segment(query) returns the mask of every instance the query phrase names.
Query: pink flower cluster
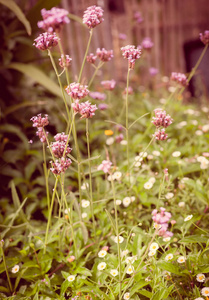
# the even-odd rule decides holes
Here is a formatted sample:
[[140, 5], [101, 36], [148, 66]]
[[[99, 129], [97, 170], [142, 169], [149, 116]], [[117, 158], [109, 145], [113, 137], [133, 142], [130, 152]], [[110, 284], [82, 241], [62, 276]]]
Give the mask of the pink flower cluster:
[[57, 160], [55, 162], [51, 162], [52, 166], [53, 167], [49, 169], [56, 175], [60, 175], [59, 174], [66, 171], [70, 166], [72, 162], [70, 159], [62, 157], [60, 160], [61, 161]]
[[135, 48], [135, 46], [133, 45], [128, 45], [126, 46], [121, 48], [122, 54], [124, 58], [128, 59], [129, 64], [129, 68], [132, 69], [134, 69], [136, 59], [139, 59], [141, 55], [141, 50], [139, 48]]
[[97, 167], [97, 170], [101, 170], [105, 173], [109, 173], [109, 172], [112, 164], [113, 163], [108, 160], [103, 160], [101, 164]]
[[33, 45], [40, 50], [44, 51], [51, 48], [52, 47], [56, 46], [58, 43], [59, 38], [57, 37], [55, 33], [50, 33], [46, 32], [44, 33], [39, 35], [34, 41]]
[[[159, 108], [154, 110], [155, 114], [155, 117], [153, 117], [152, 123], [159, 129], [155, 132], [154, 137], [158, 140], [166, 140], [168, 136], [165, 132], [165, 129], [163, 128], [167, 128], [170, 124], [171, 125], [173, 120], [172, 120], [171, 116], [166, 114], [166, 111], [163, 111], [163, 110]], [[161, 130], [160, 127], [163, 127]]]
[[116, 82], [113, 78], [112, 80], [102, 81], [101, 84], [106, 90], [113, 90], [115, 88]]
[[173, 236], [173, 233], [169, 231], [167, 231], [168, 227], [168, 223], [171, 217], [171, 213], [168, 212], [167, 213], [165, 208], [161, 207], [159, 213], [157, 209], [154, 209], [152, 212], [153, 217], [152, 218], [155, 223], [155, 225], [158, 224], [160, 225], [160, 230], [159, 228], [158, 235], [161, 236], [165, 237], [169, 237]]
[[143, 19], [140, 12], [138, 11], [137, 10], [134, 14], [134, 17], [133, 17], [136, 22], [138, 23], [142, 23], [143, 21]]
[[68, 67], [70, 64], [72, 60], [73, 59], [68, 56], [70, 55], [65, 55], [64, 57], [64, 54], [61, 54], [61, 58], [59, 60], [59, 65], [63, 68]]
[[96, 53], [97, 57], [102, 61], [105, 62], [110, 61], [113, 57], [113, 50], [106, 50], [105, 48], [99, 49], [101, 48], [97, 48]]
[[[132, 95], [133, 93], [133, 89], [130, 85], [128, 88], [128, 95]], [[127, 88], [125, 88], [125, 91], [124, 89], [123, 93], [125, 96], [127, 92]]]
[[185, 74], [181, 73], [172, 72], [171, 75], [171, 80], [175, 81], [176, 82], [182, 86], [184, 87], [188, 86], [188, 82], [187, 78]]
[[91, 29], [95, 27], [104, 21], [103, 16], [103, 9], [101, 7], [94, 5], [89, 7], [88, 7], [84, 13], [83, 18], [83, 23], [87, 25], [87, 27]]
[[[66, 142], [64, 141], [58, 141], [51, 143], [50, 147], [53, 154], [56, 158], [63, 158], [61, 157], [65, 156], [71, 152], [73, 150], [68, 146], [66, 147]], [[66, 148], [66, 150], [64, 149]]]
[[81, 103], [79, 103], [79, 100], [75, 100], [75, 101], [76, 102], [72, 103], [72, 107], [75, 112], [75, 113], [79, 113], [82, 116], [80, 117], [81, 119], [86, 118], [92, 118], [95, 113], [95, 112], [97, 109], [96, 105], [90, 105], [92, 104], [88, 101]]
[[69, 95], [74, 99], [81, 99], [87, 96], [89, 92], [88, 88], [87, 90], [87, 85], [84, 85], [86, 86], [79, 84], [81, 83], [72, 83], [68, 86], [67, 86], [66, 90], [68, 94]]
[[43, 21], [39, 21], [38, 23], [38, 27], [41, 28], [45, 31], [52, 32], [56, 31], [60, 31], [61, 27], [65, 24], [68, 24], [70, 21], [68, 17], [68, 11], [64, 9], [54, 7], [50, 10], [42, 9], [41, 12], [42, 18], [43, 16]]
[[33, 127], [37, 127], [37, 131], [36, 134], [39, 138], [42, 143], [46, 142], [46, 138], [48, 134], [48, 132], [44, 132], [43, 128], [49, 124], [48, 117], [48, 116], [46, 113], [44, 117], [41, 116], [41, 114], [36, 115], [38, 116], [34, 116], [30, 119], [33, 123]]
[[89, 95], [91, 98], [98, 100], [104, 101], [106, 99], [106, 95], [104, 93], [96, 92], [90, 92]]
[[86, 59], [88, 60], [86, 61], [92, 64], [94, 64], [96, 60], [97, 56], [92, 53], [90, 53], [87, 57]]
[[145, 37], [142, 42], [141, 45], [143, 49], [150, 50], [153, 46], [154, 45], [150, 38], [149, 37]]
[[204, 31], [204, 33], [200, 33], [200, 39], [205, 45], [208, 44], [209, 44], [209, 30], [205, 30], [207, 31]]

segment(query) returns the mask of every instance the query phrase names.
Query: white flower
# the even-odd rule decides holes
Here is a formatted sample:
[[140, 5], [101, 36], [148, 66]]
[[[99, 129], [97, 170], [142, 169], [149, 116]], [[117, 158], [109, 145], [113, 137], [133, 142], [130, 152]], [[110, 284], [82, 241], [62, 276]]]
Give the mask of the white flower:
[[17, 273], [19, 270], [19, 265], [15, 265], [12, 269], [11, 272], [13, 273]]
[[199, 298], [195, 298], [194, 300], [205, 300], [201, 297], [197, 297]]
[[165, 260], [168, 261], [173, 259], [173, 254], [171, 253], [167, 255], [166, 254]]
[[97, 269], [100, 270], [104, 270], [106, 267], [106, 263], [104, 262], [102, 262], [98, 264]]
[[89, 188], [89, 183], [84, 182], [81, 186], [81, 190], [85, 190]]
[[140, 167], [141, 166], [141, 162], [137, 161], [139, 162], [135, 162], [134, 166], [136, 167]]
[[129, 265], [127, 269], [126, 274], [132, 274], [134, 271], [134, 267], [131, 265]]
[[136, 162], [140, 162], [144, 159], [142, 157], [138, 155], [138, 156], [135, 157], [135, 160]]
[[152, 160], [153, 158], [153, 154], [152, 156], [151, 154], [147, 156], [148, 160]]
[[207, 169], [209, 166], [209, 162], [205, 157], [205, 159], [201, 161], [200, 168], [203, 169]]
[[166, 103], [166, 99], [162, 98], [158, 101], [162, 104], [165, 104]]
[[99, 250], [98, 257], [100, 257], [101, 258], [106, 256], [107, 252], [108, 251], [102, 250], [100, 252]]
[[130, 299], [130, 293], [126, 292], [123, 297], [123, 299]]
[[118, 275], [118, 270], [116, 269], [112, 269], [110, 272], [110, 274], [114, 277]]
[[171, 85], [168, 89], [169, 92], [174, 93], [176, 89], [176, 87], [173, 87]]
[[137, 256], [131, 256], [127, 257], [125, 261], [127, 264], [131, 264], [135, 262], [137, 258]]
[[204, 125], [202, 127], [202, 131], [205, 132], [209, 131], [209, 124]]
[[67, 277], [67, 280], [70, 282], [74, 281], [76, 276], [75, 275], [71, 275]]
[[178, 157], [182, 154], [181, 153], [180, 151], [176, 151], [172, 153], [172, 156], [174, 157]]
[[209, 287], [204, 287], [201, 291], [202, 295], [205, 296], [209, 296]]
[[197, 124], [198, 126], [198, 121], [196, 120], [192, 120], [191, 123], [196, 126]]
[[115, 180], [114, 176], [112, 175], [108, 175], [107, 180], [110, 181]]
[[181, 183], [184, 183], [188, 180], [190, 179], [188, 177], [184, 177], [181, 179]]
[[87, 213], [85, 212], [83, 213], [81, 214], [83, 215], [81, 215], [83, 219], [87, 217]]
[[148, 182], [145, 183], [144, 186], [145, 189], [151, 189], [153, 187], [153, 183], [152, 183], [148, 181]]
[[202, 111], [206, 113], [209, 112], [209, 108], [207, 107], [202, 107]]
[[170, 192], [166, 194], [165, 197], [167, 199], [169, 199], [173, 198], [174, 194], [171, 192]]
[[122, 201], [118, 199], [117, 201], [116, 199], [116, 205], [121, 205]]
[[65, 215], [66, 214], [70, 213], [70, 208], [66, 209], [64, 211]]
[[187, 123], [186, 121], [183, 121], [179, 123], [176, 127], [180, 129], [188, 124]]
[[155, 177], [152, 177], [147, 181], [153, 184], [157, 181], [156, 180]]
[[112, 145], [114, 142], [114, 138], [112, 137], [108, 138], [107, 137], [106, 144], [108, 145]]
[[127, 145], [127, 141], [125, 140], [123, 140], [119, 143], [122, 145]]
[[167, 242], [171, 240], [171, 237], [166, 237], [162, 239], [164, 240], [162, 241]]
[[187, 259], [183, 256], [180, 256], [177, 260], [178, 263], [184, 263], [186, 260]]
[[88, 207], [90, 205], [90, 201], [84, 199], [82, 200], [81, 201], [81, 206], [84, 208]]
[[125, 251], [124, 249], [121, 253], [121, 257], [122, 257], [126, 256], [129, 252], [127, 249]]
[[190, 215], [188, 216], [183, 220], [186, 222], [192, 219], [193, 215]]
[[114, 242], [117, 243], [122, 243], [124, 240], [125, 239], [121, 236], [116, 237], [118, 236], [114, 237]]
[[154, 229], [160, 229], [162, 226], [160, 224], [156, 223], [154, 223], [153, 226]]
[[179, 202], [178, 204], [179, 208], [180, 206], [181, 208], [185, 206], [185, 202]]
[[123, 204], [126, 208], [127, 207], [129, 206], [131, 202], [131, 198], [129, 197], [125, 197], [123, 200]]
[[204, 135], [202, 134], [204, 133], [200, 130], [198, 130], [194, 133], [198, 136]]
[[197, 274], [196, 278], [198, 282], [204, 282], [205, 280], [205, 275], [201, 273], [199, 274]]
[[184, 112], [191, 115], [194, 115], [195, 113], [196, 112], [192, 109], [188, 109]]
[[149, 248], [150, 252], [152, 250], [156, 251], [159, 247], [159, 245], [158, 244], [154, 242], [154, 243], [151, 244]]
[[160, 156], [161, 154], [159, 151], [155, 150], [151, 153], [155, 156]]
[[119, 180], [121, 179], [122, 173], [118, 171], [113, 174], [114, 179]]
[[197, 161], [201, 163], [206, 160], [208, 160], [203, 156], [198, 156], [196, 159]]
[[131, 202], [134, 202], [136, 198], [134, 197], [136, 196], [131, 196], [130, 199], [131, 197]]
[[154, 250], [150, 250], [148, 253], [149, 258], [150, 257], [155, 255], [156, 253], [156, 251]]

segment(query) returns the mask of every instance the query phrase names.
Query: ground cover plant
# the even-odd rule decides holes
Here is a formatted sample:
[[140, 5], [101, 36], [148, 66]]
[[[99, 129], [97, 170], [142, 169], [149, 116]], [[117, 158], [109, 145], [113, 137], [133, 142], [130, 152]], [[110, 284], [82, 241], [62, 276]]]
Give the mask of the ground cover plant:
[[[170, 78], [162, 77], [163, 86], [157, 90], [145, 90], [136, 83], [132, 89], [132, 79], [142, 59], [146, 59], [145, 53], [154, 46], [149, 37], [143, 41], [141, 46], [128, 45], [121, 48], [121, 60], [127, 60], [127, 82], [121, 87], [111, 78], [98, 83], [97, 72], [105, 63], [110, 63], [114, 56], [112, 49], [95, 49], [95, 53], [89, 53], [89, 47], [95, 27], [105, 20], [102, 8], [93, 5], [84, 12], [83, 23], [89, 31], [89, 39], [79, 74], [71, 74], [70, 65], [72, 58], [63, 52], [61, 29], [70, 22], [67, 11], [55, 7], [50, 10], [42, 9], [42, 19], [37, 26], [45, 32], [35, 38], [34, 45], [43, 57], [49, 59], [53, 72], [55, 97], [48, 98], [46, 107], [42, 104], [34, 106], [24, 131], [20, 133], [11, 126], [8, 132], [18, 137], [11, 146], [7, 146], [7, 140], [3, 139], [2, 156], [4, 174], [10, 178], [11, 201], [5, 196], [1, 202], [1, 234], [0, 295], [1, 299], [135, 299], [209, 299], [208, 276], [209, 272], [208, 211], [209, 196], [208, 181], [209, 156], [208, 147], [209, 131], [208, 114], [209, 110], [204, 94], [197, 104], [183, 104], [184, 92], [207, 49], [209, 41], [209, 30], [199, 36], [205, 46], [203, 53], [190, 74], [172, 73]], [[95, 71], [90, 79], [83, 76], [84, 64], [91, 64]], [[35, 87], [42, 100], [47, 95], [39, 87]]]

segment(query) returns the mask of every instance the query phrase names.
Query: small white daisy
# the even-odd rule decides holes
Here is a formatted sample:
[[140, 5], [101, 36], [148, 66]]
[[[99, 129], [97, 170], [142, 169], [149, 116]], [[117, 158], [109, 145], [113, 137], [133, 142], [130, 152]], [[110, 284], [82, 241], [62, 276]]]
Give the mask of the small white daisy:
[[174, 194], [175, 193], [170, 192], [166, 194], [165, 197], [166, 199], [170, 199], [173, 198]]
[[204, 135], [202, 134], [204, 133], [200, 130], [198, 130], [194, 133], [198, 136]]
[[126, 197], [123, 199], [123, 203], [124, 207], [128, 207], [129, 206], [131, 202], [131, 198], [130, 197]]
[[160, 156], [161, 154], [159, 151], [155, 150], [151, 153], [155, 156]]
[[139, 162], [137, 162], [133, 165], [136, 167], [140, 167], [141, 166], [141, 162], [137, 161]]
[[130, 299], [130, 293], [126, 292], [123, 297], [123, 299]]
[[171, 239], [172, 238], [168, 236], [168, 237], [163, 238], [163, 241], [166, 242], [170, 241]]
[[159, 250], [159, 245], [158, 244], [154, 242], [154, 243], [151, 244], [149, 248], [150, 252], [152, 250], [157, 251], [158, 248]]
[[107, 252], [108, 251], [102, 250], [100, 252], [99, 250], [98, 257], [100, 257], [101, 258], [106, 256]]
[[19, 270], [19, 265], [15, 265], [12, 269], [11, 272], [13, 273], [17, 273]]
[[156, 251], [154, 250], [150, 250], [148, 253], [149, 258], [150, 257], [155, 255], [156, 253]]
[[119, 143], [122, 145], [127, 145], [127, 141], [125, 140], [123, 140]]
[[152, 160], [153, 159], [153, 155], [149, 154], [147, 157], [148, 160]]
[[178, 263], [184, 263], [186, 260], [187, 259], [183, 256], [180, 256], [177, 260]]
[[83, 208], [87, 208], [90, 204], [90, 201], [84, 199], [82, 200], [81, 201], [81, 205]]
[[153, 187], [153, 183], [152, 183], [148, 181], [148, 182], [145, 183], [144, 186], [145, 189], [151, 189]]
[[148, 181], [149, 183], [150, 181], [153, 185], [156, 181], [155, 177], [151, 177]]
[[183, 220], [186, 222], [192, 219], [193, 215], [190, 215], [188, 216]]
[[154, 223], [153, 226], [154, 229], [160, 229], [162, 226], [160, 224], [156, 223]]
[[196, 278], [198, 282], [204, 282], [205, 280], [205, 275], [201, 273], [199, 274], [197, 274]]
[[134, 202], [136, 200], [135, 196], [131, 196], [130, 199], [131, 197], [131, 202]]
[[121, 257], [122, 257], [126, 256], [129, 252], [127, 248], [125, 251], [124, 249], [121, 253]]
[[199, 298], [195, 298], [194, 300], [205, 300], [201, 297], [197, 297]]
[[107, 180], [110, 181], [115, 180], [114, 176], [112, 175], [108, 175]]
[[132, 264], [136, 261], [137, 257], [138, 256], [130, 256], [126, 258], [125, 262], [128, 264], [132, 263], [130, 264]]
[[66, 214], [70, 213], [70, 208], [66, 209], [64, 211], [65, 215]]
[[114, 179], [119, 180], [121, 179], [122, 173], [118, 171], [113, 174]]
[[179, 208], [180, 206], [181, 208], [185, 206], [185, 202], [179, 202], [178, 204]]
[[204, 125], [202, 127], [202, 131], [204, 132], [208, 132], [209, 130], [209, 124]]
[[104, 270], [106, 267], [106, 263], [104, 262], [102, 262], [98, 264], [97, 269], [100, 270]]
[[70, 282], [74, 281], [76, 276], [75, 275], [71, 275], [67, 277], [67, 280]]
[[110, 272], [110, 274], [114, 277], [116, 277], [118, 274], [118, 270], [116, 269], [112, 269]]
[[114, 241], [116, 243], [122, 243], [124, 240], [125, 239], [121, 236], [117, 236], [119, 237], [115, 236]]
[[118, 199], [117, 201], [116, 199], [116, 205], [121, 205], [122, 201]]
[[205, 296], [209, 296], [209, 287], [204, 287], [201, 291], [202, 295]]
[[166, 254], [165, 260], [168, 261], [173, 259], [173, 254], [171, 253], [167, 255]]
[[83, 219], [87, 217], [87, 213], [85, 212], [83, 213], [81, 214], [83, 215], [81, 215]]
[[81, 190], [85, 190], [89, 188], [89, 183], [84, 182], [81, 186]]
[[172, 153], [172, 156], [174, 157], [178, 157], [182, 154], [181, 153], [180, 151], [176, 151]]
[[126, 271], [126, 274], [132, 274], [134, 271], [134, 267], [131, 265], [129, 265]]

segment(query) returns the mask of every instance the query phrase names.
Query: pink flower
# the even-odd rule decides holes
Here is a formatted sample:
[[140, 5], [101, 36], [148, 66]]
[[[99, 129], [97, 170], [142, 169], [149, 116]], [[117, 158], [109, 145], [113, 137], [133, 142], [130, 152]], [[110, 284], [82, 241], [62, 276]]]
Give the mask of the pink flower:
[[92, 53], [90, 53], [87, 57], [86, 59], [88, 60], [86, 61], [92, 64], [94, 64], [96, 60], [97, 56]]
[[[128, 88], [128, 95], [132, 95], [133, 93], [133, 89], [130, 85]], [[127, 92], [127, 88], [125, 88], [125, 91], [124, 89], [123, 93], [125, 96]]]
[[70, 55], [65, 55], [65, 56], [62, 54], [61, 53], [61, 58], [59, 60], [59, 65], [63, 68], [68, 67], [70, 64], [72, 60], [73, 59], [68, 56]]
[[154, 45], [150, 38], [149, 37], [145, 37], [142, 42], [141, 45], [143, 49], [150, 50], [153, 46]]
[[96, 52], [97, 56], [101, 61], [105, 62], [110, 61], [113, 57], [113, 50], [106, 50], [105, 48], [99, 49], [101, 48], [97, 48]]
[[83, 23], [87, 25], [88, 29], [89, 27], [90, 29], [95, 27], [104, 21], [103, 16], [103, 9], [101, 7], [94, 5], [89, 7], [88, 7], [84, 13], [83, 18]]
[[112, 80], [102, 81], [101, 83], [103, 87], [107, 90], [113, 90], [115, 88], [116, 82], [113, 78]]
[[75, 113], [79, 113], [80, 111], [80, 104], [78, 99], [73, 102], [75, 103], [72, 103], [72, 107]]
[[181, 73], [172, 72], [171, 75], [171, 80], [175, 81], [184, 87], [188, 86], [188, 82], [187, 78], [185, 74]]
[[87, 90], [87, 85], [84, 86], [79, 83], [72, 83], [68, 86], [67, 86], [66, 90], [68, 94], [69, 95], [74, 99], [81, 99], [87, 96], [89, 92], [88, 88]]
[[66, 171], [70, 166], [72, 162], [70, 159], [62, 157], [60, 160], [61, 161], [57, 160], [55, 162], [51, 162], [52, 166], [53, 167], [49, 169], [56, 175], [60, 175], [59, 174]]
[[156, 68], [152, 67], [150, 69], [149, 67], [149, 72], [151, 76], [154, 76], [158, 74], [159, 72], [160, 71]]
[[48, 125], [49, 123], [48, 119], [48, 115], [46, 113], [44, 117], [41, 116], [41, 114], [36, 115], [38, 116], [34, 116], [30, 119], [33, 123], [33, 127], [44, 127]]
[[141, 12], [137, 11], [134, 13], [134, 19], [138, 24], [139, 22], [139, 24], [143, 22], [143, 19], [141, 15]]
[[98, 108], [101, 110], [106, 110], [108, 107], [108, 105], [104, 103], [102, 103], [98, 105]]
[[170, 116], [171, 115], [166, 115], [166, 111], [163, 111], [163, 110], [159, 108], [154, 110], [155, 115], [156, 116], [151, 119], [153, 119], [152, 122], [156, 127], [162, 127], [166, 128], [170, 125], [171, 125], [173, 120], [172, 119]]
[[109, 173], [112, 163], [113, 162], [111, 162], [107, 160], [103, 160], [102, 162], [103, 163], [99, 165], [97, 169], [97, 170], [101, 170], [105, 172], [103, 173]]
[[68, 135], [64, 135], [66, 134], [63, 132], [61, 133], [59, 133], [54, 136], [55, 141], [64, 142], [66, 143], [68, 138]]
[[42, 9], [41, 12], [42, 18], [43, 16], [43, 21], [39, 21], [38, 23], [38, 27], [43, 29], [44, 30], [49, 32], [60, 31], [61, 27], [65, 24], [68, 24], [70, 21], [68, 17], [68, 13], [69, 14], [67, 10], [54, 7], [50, 10]]
[[120, 143], [124, 138], [123, 134], [119, 134], [119, 135], [115, 137], [116, 143]]
[[57, 37], [55, 33], [50, 33], [46, 32], [44, 33], [39, 35], [34, 41], [33, 45], [40, 50], [44, 51], [50, 49], [52, 47], [56, 46], [58, 43], [59, 38]]
[[134, 69], [136, 59], [140, 58], [141, 54], [141, 50], [137, 48], [136, 49], [134, 45], [128, 45], [126, 46], [121, 48], [122, 54], [124, 58], [128, 59], [129, 64], [129, 68], [132, 69]]
[[200, 33], [200, 39], [205, 45], [208, 44], [209, 44], [209, 30], [205, 30], [207, 31], [204, 31], [204, 33]]
[[96, 92], [90, 92], [89, 95], [90, 97], [97, 100], [102, 100], [103, 102], [106, 98], [106, 95], [104, 93]]
[[46, 137], [48, 136], [48, 132], [44, 132], [43, 127], [38, 127], [36, 133], [36, 134], [39, 138], [42, 143], [45, 143], [46, 141]]
[[[51, 150], [53, 154], [56, 158], [60, 158], [64, 156], [65, 156], [71, 152], [72, 150], [68, 145], [67, 148], [66, 147], [66, 142], [62, 141], [57, 141], [52, 143], [51, 144]], [[65, 149], [65, 147], [66, 148], [66, 152]], [[65, 155], [64, 154], [65, 151]]]
[[153, 136], [156, 136], [154, 137], [158, 140], [166, 140], [168, 136], [165, 132], [165, 131], [164, 127], [163, 129], [160, 130], [159, 128], [158, 132], [157, 130]]
[[152, 212], [153, 217], [152, 218], [155, 223], [160, 225], [160, 228], [158, 232], [158, 235], [165, 237], [169, 237], [173, 236], [173, 233], [168, 231], [167, 232], [168, 227], [168, 223], [171, 217], [171, 214], [168, 212], [166, 212], [166, 209], [162, 207], [161, 206], [160, 211], [159, 213], [157, 209], [154, 209]]
[[119, 36], [118, 36], [120, 40], [126, 40], [127, 39], [127, 35], [123, 33], [119, 33]]
[[81, 118], [80, 116], [81, 119], [86, 118], [92, 118], [93, 115], [95, 115], [95, 112], [97, 109], [96, 105], [90, 105], [92, 104], [88, 101], [85, 102], [80, 104], [80, 109], [79, 113], [81, 114]]

